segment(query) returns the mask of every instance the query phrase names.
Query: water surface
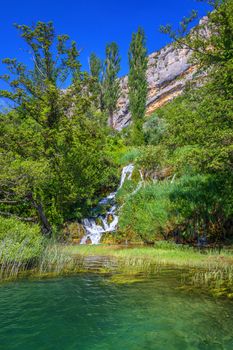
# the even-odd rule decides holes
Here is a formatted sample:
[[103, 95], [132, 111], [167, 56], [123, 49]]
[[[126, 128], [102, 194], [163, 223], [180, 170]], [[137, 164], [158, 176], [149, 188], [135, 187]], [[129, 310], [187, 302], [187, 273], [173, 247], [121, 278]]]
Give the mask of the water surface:
[[6, 350], [61, 350], [151, 350], [195, 350], [233, 350], [233, 303], [225, 300], [217, 300], [200, 292], [189, 292], [179, 289], [180, 280], [172, 270], [168, 273], [142, 282], [129, 285], [117, 285], [108, 282], [109, 278], [92, 274], [47, 280], [31, 281], [21, 281], [4, 284], [0, 286], [0, 350]]

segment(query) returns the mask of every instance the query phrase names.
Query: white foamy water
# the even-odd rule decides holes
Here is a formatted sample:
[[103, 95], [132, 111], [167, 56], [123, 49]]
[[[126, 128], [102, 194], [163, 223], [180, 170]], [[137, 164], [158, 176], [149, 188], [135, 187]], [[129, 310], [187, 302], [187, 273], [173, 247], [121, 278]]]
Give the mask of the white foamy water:
[[[106, 197], [99, 202], [99, 206], [110, 206], [105, 215], [101, 215], [96, 218], [87, 218], [82, 221], [82, 223], [85, 229], [86, 233], [79, 244], [86, 244], [89, 240], [93, 244], [99, 244], [103, 233], [116, 231], [118, 223], [118, 217], [116, 213], [117, 208], [115, 203], [115, 199], [117, 191], [111, 193]], [[126, 179], [131, 179], [132, 174], [134, 169], [134, 164], [130, 164], [126, 166], [122, 169], [120, 184], [118, 190], [122, 187]]]

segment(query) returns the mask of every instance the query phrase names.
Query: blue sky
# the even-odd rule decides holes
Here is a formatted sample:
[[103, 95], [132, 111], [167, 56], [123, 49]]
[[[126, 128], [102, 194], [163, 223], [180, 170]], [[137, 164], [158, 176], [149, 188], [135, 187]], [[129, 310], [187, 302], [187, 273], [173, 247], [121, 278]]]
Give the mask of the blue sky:
[[[122, 58], [122, 64], [121, 75], [126, 74], [128, 70], [127, 59], [127, 53], [132, 33], [137, 30], [138, 26], [142, 26], [146, 32], [148, 51], [149, 53], [159, 49], [169, 42], [169, 38], [159, 32], [159, 26], [169, 23], [175, 25], [181, 20], [183, 16], [188, 15], [193, 8], [198, 9], [200, 17], [206, 14], [208, 9], [207, 5], [193, 0], [146, 0], [142, 1], [134, 0], [127, 0], [109, 1], [101, 0], [97, 1], [91, 0], [7, 0], [1, 1], [0, 22], [0, 59], [7, 57], [15, 57], [24, 62], [30, 62], [30, 57], [26, 51], [21, 38], [12, 24], [15, 23], [31, 25], [37, 21], [53, 21], [58, 34], [67, 34], [78, 43], [78, 47], [82, 49], [82, 53], [80, 59], [84, 69], [88, 68], [88, 57], [93, 51], [103, 58], [106, 43], [116, 41], [119, 45]], [[0, 74], [5, 72], [3, 65], [0, 63]]]

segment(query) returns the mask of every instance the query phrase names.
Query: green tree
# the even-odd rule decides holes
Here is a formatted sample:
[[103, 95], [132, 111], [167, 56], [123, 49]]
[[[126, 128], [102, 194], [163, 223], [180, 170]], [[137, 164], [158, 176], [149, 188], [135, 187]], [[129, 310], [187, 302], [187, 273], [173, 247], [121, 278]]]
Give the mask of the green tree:
[[[1, 215], [8, 216], [15, 216], [21, 220], [28, 221], [40, 221], [43, 233], [50, 235], [52, 231], [52, 226], [60, 225], [65, 220], [72, 218], [80, 218], [92, 205], [100, 193], [101, 189], [106, 189], [109, 183], [114, 184], [114, 177], [110, 160], [105, 151], [105, 131], [101, 124], [101, 118], [93, 111], [91, 102], [85, 85], [89, 83], [87, 75], [81, 72], [78, 56], [78, 51], [74, 42], [69, 45], [67, 35], [56, 36], [51, 22], [47, 23], [38, 22], [35, 27], [17, 26], [23, 38], [28, 44], [33, 58], [34, 66], [29, 68], [13, 59], [5, 59], [4, 62], [7, 66], [10, 74], [2, 78], [9, 84], [9, 89], [0, 92], [1, 96], [8, 98], [14, 102], [15, 108], [10, 112], [1, 116], [1, 147], [0, 203]], [[64, 83], [68, 77], [73, 81], [69, 89], [61, 91], [60, 84]]]
[[[181, 39], [183, 32], [174, 33], [169, 26], [167, 31], [179, 45], [186, 45], [186, 42], [193, 50], [193, 59], [201, 68], [208, 69], [208, 75], [204, 85], [200, 88], [195, 88], [188, 89], [184, 97], [179, 98], [167, 106], [160, 113], [160, 117], [164, 118], [167, 126], [167, 131], [164, 136], [164, 141], [168, 144], [177, 166], [188, 164], [196, 169], [197, 171], [208, 172], [226, 171], [230, 173], [232, 168], [232, 143], [233, 137], [232, 120], [233, 101], [232, 103], [233, 85], [232, 75], [233, 69], [233, 39], [232, 35], [233, 29], [233, 14], [232, 1], [210, 1], [214, 6], [214, 11], [209, 13], [207, 22], [201, 24], [186, 38]], [[184, 23], [182, 27], [186, 31]], [[209, 35], [202, 35], [207, 32]]]
[[103, 73], [104, 68], [101, 59], [97, 57], [95, 53], [91, 53], [89, 63], [90, 74], [93, 80], [92, 81], [90, 85], [90, 90], [95, 102], [96, 107], [100, 109], [103, 113], [104, 109], [103, 94]]
[[116, 107], [120, 92], [120, 89], [118, 75], [120, 68], [120, 59], [118, 46], [114, 41], [106, 46], [106, 56], [104, 66], [104, 78], [103, 83], [104, 95], [103, 100], [104, 98], [104, 107], [109, 117], [109, 125], [114, 128], [113, 121], [113, 117]]
[[146, 108], [146, 102], [148, 86], [146, 77], [147, 65], [148, 60], [147, 57], [147, 53], [145, 35], [143, 29], [139, 28], [137, 33], [133, 33], [129, 51], [129, 66], [130, 68], [128, 80], [129, 92], [129, 107], [132, 117], [133, 124], [132, 135], [132, 142], [136, 145], [140, 145], [144, 140], [142, 127], [143, 123], [143, 120]]
[[186, 87], [184, 94], [157, 111], [157, 116], [149, 119], [143, 127], [148, 145], [136, 160], [136, 164], [143, 170], [158, 177], [168, 168], [167, 180], [159, 181], [155, 184], [147, 183], [133, 196], [128, 196], [119, 220], [120, 228], [124, 230], [133, 230], [137, 233], [146, 241], [153, 241], [161, 235], [166, 238], [175, 236], [190, 242], [196, 241], [203, 237], [212, 242], [218, 242], [228, 238], [232, 239], [233, 231], [233, 199], [232, 195], [233, 183], [232, 169], [233, 165], [233, 121], [232, 46], [233, 20], [232, 1], [207, 1], [214, 4], [214, 11], [208, 14], [208, 20], [203, 22], [186, 37], [184, 34], [195, 15], [194, 11], [190, 18], [184, 19], [178, 32], [174, 32], [169, 26], [165, 31], [170, 34], [178, 46], [187, 46], [193, 50], [193, 62], [203, 71], [208, 73], [204, 78]]
[[181, 23], [179, 29], [175, 30], [169, 25], [160, 27], [162, 32], [169, 35], [175, 42], [178, 47], [189, 47], [193, 52], [192, 59], [193, 63], [197, 64], [200, 69], [208, 70], [209, 76], [211, 76], [211, 70], [213, 73], [212, 78], [220, 88], [221, 94], [226, 93], [231, 94], [233, 82], [232, 76], [233, 64], [233, 4], [232, 0], [201, 0], [212, 6], [212, 11], [208, 13], [207, 21], [203, 20], [188, 34], [189, 25], [197, 16], [197, 12], [193, 11], [190, 17], [185, 17]]

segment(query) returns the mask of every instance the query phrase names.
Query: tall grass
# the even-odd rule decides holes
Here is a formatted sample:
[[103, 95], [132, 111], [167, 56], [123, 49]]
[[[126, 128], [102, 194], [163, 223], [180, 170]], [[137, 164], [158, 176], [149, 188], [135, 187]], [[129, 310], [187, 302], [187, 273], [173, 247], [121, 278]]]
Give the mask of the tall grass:
[[[137, 247], [98, 245], [99, 246], [80, 245], [64, 245], [48, 240], [41, 240], [41, 235], [37, 236], [37, 227], [26, 227], [29, 231], [18, 234], [16, 230], [20, 229], [12, 227], [12, 223], [7, 222], [8, 231], [11, 235], [5, 235], [0, 242], [0, 280], [16, 278], [27, 273], [38, 276], [51, 275], [61, 275], [70, 273], [86, 271], [101, 272], [119, 272], [132, 275], [142, 273], [146, 275], [154, 274], [164, 267], [169, 267], [178, 268], [182, 270], [189, 271], [190, 281], [195, 285], [207, 286], [211, 288], [221, 288], [227, 291], [228, 295], [233, 295], [233, 253], [223, 249], [220, 256], [218, 251], [212, 250], [206, 251], [205, 254], [193, 248], [159, 240], [153, 247], [143, 246]], [[29, 235], [30, 229], [32, 229], [31, 234]], [[25, 225], [20, 227], [25, 229]]]
[[43, 249], [43, 239], [41, 235], [39, 227], [36, 225], [31, 225], [24, 223], [12, 218], [4, 218], [0, 217], [0, 279], [17, 277], [21, 272], [29, 269], [33, 265], [40, 255]]
[[189, 283], [196, 285], [206, 286], [212, 288], [218, 288], [227, 284], [227, 290], [233, 292], [233, 253], [223, 249], [220, 256], [218, 250], [209, 250], [204, 253], [193, 248], [162, 241], [156, 243], [155, 247], [138, 247], [128, 248], [116, 246], [68, 246], [64, 248], [69, 254], [81, 257], [94, 256], [105, 256], [117, 260], [117, 271], [125, 273], [138, 273], [149, 274], [157, 272], [166, 267], [178, 268], [184, 271], [188, 274]]
[[48, 273], [59, 274], [73, 271], [79, 267], [74, 257], [65, 252], [61, 245], [43, 238], [37, 225], [31, 225], [24, 223], [12, 218], [4, 218], [0, 217], [0, 280], [10, 279], [14, 279], [23, 274], [34, 273], [41, 275]]
[[125, 202], [122, 210], [120, 211], [119, 226], [122, 231], [132, 230], [134, 232], [139, 235], [144, 242], [153, 242], [159, 237], [163, 237], [166, 227], [170, 223], [169, 212], [170, 205], [169, 195], [174, 185], [169, 182], [164, 181], [164, 182], [153, 184], [148, 184], [132, 196], [128, 196], [124, 193], [119, 193], [119, 202], [122, 202], [121, 195]]
[[77, 271], [81, 268], [82, 264], [82, 260], [80, 259], [78, 260], [73, 256], [69, 254], [65, 251], [63, 247], [55, 242], [49, 242], [40, 256], [37, 264], [36, 269], [38, 273], [42, 275], [46, 273], [60, 274], [65, 273]]

